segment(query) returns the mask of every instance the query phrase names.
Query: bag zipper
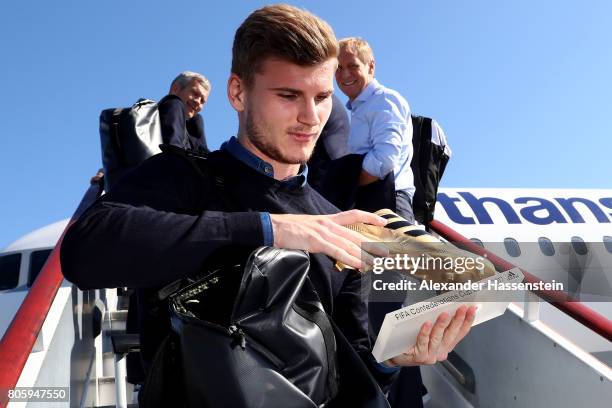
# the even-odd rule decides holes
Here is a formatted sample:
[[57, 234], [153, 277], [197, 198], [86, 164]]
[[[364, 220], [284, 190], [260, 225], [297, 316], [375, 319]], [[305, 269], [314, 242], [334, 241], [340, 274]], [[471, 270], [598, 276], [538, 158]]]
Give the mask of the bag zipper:
[[250, 347], [257, 352], [270, 361], [278, 370], [282, 370], [285, 368], [286, 364], [278, 357], [267, 348], [242, 331], [242, 329], [235, 324], [232, 324], [228, 329], [228, 333], [234, 338], [236, 343], [241, 346], [242, 349], [245, 350], [248, 339], [249, 348]]
[[235, 342], [239, 344], [242, 350], [246, 350], [246, 337], [244, 333], [241, 328], [240, 328], [235, 325], [230, 325], [227, 330], [229, 335], [235, 340]]
[[286, 365], [282, 360], [265, 347], [260, 344], [250, 336], [245, 333], [238, 325], [235, 321], [227, 327], [214, 323], [198, 319], [190, 316], [186, 316], [190, 320], [194, 320], [200, 324], [207, 326], [212, 329], [214, 329], [227, 335], [233, 339], [232, 347], [239, 346], [242, 350], [246, 350], [247, 345], [267, 359], [279, 370], [284, 369]]

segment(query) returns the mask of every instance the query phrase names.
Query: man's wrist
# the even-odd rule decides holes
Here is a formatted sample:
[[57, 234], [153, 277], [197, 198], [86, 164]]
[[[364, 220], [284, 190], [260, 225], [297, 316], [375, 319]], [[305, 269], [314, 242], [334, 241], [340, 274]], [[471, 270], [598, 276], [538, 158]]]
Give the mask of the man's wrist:
[[391, 362], [391, 359], [390, 359], [379, 363], [377, 363], [377, 366], [378, 370], [386, 374], [392, 374], [400, 370], [401, 368], [402, 367], [396, 365]]

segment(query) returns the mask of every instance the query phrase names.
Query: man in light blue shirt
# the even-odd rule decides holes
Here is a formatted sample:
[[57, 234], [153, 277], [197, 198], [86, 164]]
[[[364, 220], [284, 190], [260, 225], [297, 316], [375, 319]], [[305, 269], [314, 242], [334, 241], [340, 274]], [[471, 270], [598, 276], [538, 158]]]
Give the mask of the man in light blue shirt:
[[396, 202], [396, 212], [410, 222], [415, 223], [412, 208], [412, 199], [415, 190], [412, 171], [410, 165], [413, 153], [411, 112], [407, 101], [397, 92], [383, 86], [374, 78], [375, 62], [371, 48], [365, 40], [358, 38], [345, 38], [340, 41], [339, 65], [336, 74], [336, 80], [340, 89], [349, 99], [347, 106], [351, 113], [351, 126], [348, 142], [349, 152], [365, 155], [359, 180], [359, 185], [364, 186], [383, 179], [392, 171], [395, 180]]
[[[413, 155], [411, 111], [407, 101], [397, 92], [383, 86], [374, 78], [375, 62], [372, 49], [364, 39], [352, 37], [339, 40], [340, 49], [335, 77], [339, 88], [349, 99], [347, 107], [351, 112], [351, 126], [348, 141], [349, 152], [364, 155], [358, 186], [366, 186], [384, 178], [392, 172], [395, 180], [395, 212], [411, 223], [415, 223], [412, 205], [412, 199], [415, 191], [413, 175], [410, 164]], [[392, 407], [407, 406], [414, 408], [423, 408], [422, 396], [427, 392], [422, 383], [419, 367], [405, 367], [389, 392], [389, 400]], [[369, 302], [370, 323], [374, 334], [378, 332], [385, 314], [401, 307], [401, 302]]]

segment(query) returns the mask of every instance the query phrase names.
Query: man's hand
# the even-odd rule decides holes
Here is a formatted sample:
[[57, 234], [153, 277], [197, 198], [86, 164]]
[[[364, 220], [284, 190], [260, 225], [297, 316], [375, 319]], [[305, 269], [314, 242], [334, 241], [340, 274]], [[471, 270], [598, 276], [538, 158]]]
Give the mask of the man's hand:
[[365, 269], [361, 259], [361, 244], [368, 240], [362, 235], [343, 226], [356, 223], [365, 223], [380, 226], [387, 224], [385, 219], [374, 214], [358, 210], [351, 210], [331, 215], [307, 215], [275, 214], [271, 215], [274, 238], [274, 247], [280, 248], [305, 250], [314, 253], [323, 253], [338, 261], [357, 269]]
[[90, 184], [99, 184], [103, 178], [104, 177], [104, 173], [101, 168], [100, 170], [99, 169], [95, 176], [91, 177], [90, 182]]
[[451, 320], [449, 313], [445, 312], [440, 315], [433, 326], [431, 322], [424, 323], [418, 335], [416, 344], [404, 353], [383, 362], [389, 366], [410, 366], [430, 364], [434, 364], [447, 358], [448, 354], [468, 333], [475, 318], [476, 311], [476, 307], [460, 306], [456, 311], [454, 316]]

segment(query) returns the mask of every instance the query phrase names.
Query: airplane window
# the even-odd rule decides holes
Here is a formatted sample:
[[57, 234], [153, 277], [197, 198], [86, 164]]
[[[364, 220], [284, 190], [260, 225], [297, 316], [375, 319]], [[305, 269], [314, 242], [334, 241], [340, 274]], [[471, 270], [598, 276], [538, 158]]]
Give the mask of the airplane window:
[[505, 238], [504, 241], [504, 245], [506, 250], [508, 254], [509, 255], [513, 257], [518, 257], [522, 254], [521, 253], [520, 247], [517, 241], [513, 238]]
[[552, 256], [556, 253], [555, 252], [554, 246], [550, 239], [549, 239], [545, 237], [539, 237], [538, 240], [539, 246], [542, 253], [547, 256]]
[[483, 248], [484, 248], [484, 244], [483, 243], [480, 239], [476, 238], [470, 238], [470, 242], [471, 241], [477, 245]]
[[27, 286], [30, 287], [34, 282], [48, 258], [52, 250], [48, 249], [46, 250], [41, 250], [32, 252], [30, 260], [30, 266], [29, 271], [28, 282]]
[[612, 236], [604, 236], [603, 238], [603, 242], [606, 249], [609, 253], [612, 253]]
[[0, 290], [5, 290], [14, 288], [18, 285], [20, 268], [21, 258], [21, 253], [11, 254], [0, 257]]
[[583, 239], [577, 236], [573, 236], [571, 239], [573, 250], [579, 255], [586, 255], [588, 251], [587, 246]]

